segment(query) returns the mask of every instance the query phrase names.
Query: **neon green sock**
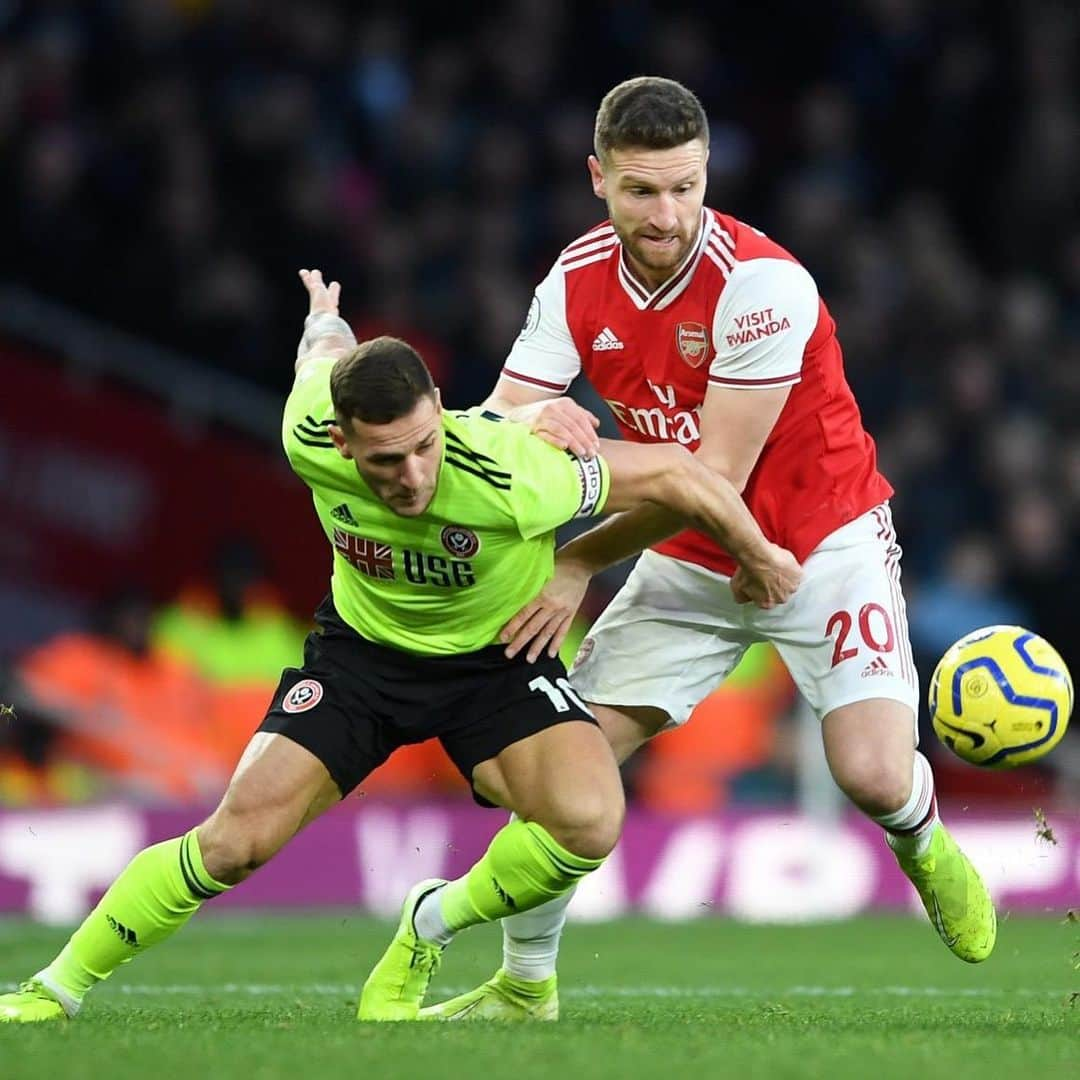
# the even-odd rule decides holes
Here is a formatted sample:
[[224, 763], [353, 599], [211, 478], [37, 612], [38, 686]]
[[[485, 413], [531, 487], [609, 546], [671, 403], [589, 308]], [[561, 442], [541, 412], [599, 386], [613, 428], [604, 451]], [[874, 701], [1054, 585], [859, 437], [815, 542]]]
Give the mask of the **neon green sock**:
[[604, 859], [587, 859], [573, 854], [560, 845], [544, 828], [536, 823], [514, 820], [497, 833], [483, 857], [462, 877], [451, 882], [439, 892], [442, 917], [448, 929], [455, 932], [469, 926], [492, 921], [530, 909], [563, 893], [603, 863]]
[[120, 965], [127, 962], [147, 948], [163, 940], [185, 924], [204, 901], [230, 888], [216, 881], [205, 870], [195, 830], [184, 835], [146, 848], [134, 857], [77, 930], [54, 961], [38, 975], [46, 985], [68, 997], [76, 1007], [91, 987], [108, 976]]

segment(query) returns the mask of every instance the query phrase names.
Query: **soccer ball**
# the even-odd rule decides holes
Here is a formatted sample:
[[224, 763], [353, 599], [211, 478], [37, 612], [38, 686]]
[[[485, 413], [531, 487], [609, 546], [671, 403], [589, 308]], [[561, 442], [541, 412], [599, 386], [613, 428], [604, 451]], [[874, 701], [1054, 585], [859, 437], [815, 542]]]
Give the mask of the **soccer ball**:
[[1052, 750], [1065, 734], [1073, 703], [1073, 686], [1070, 674], [1059, 653], [1043, 638], [1019, 626], [987, 626], [967, 634], [946, 651], [931, 677], [928, 704], [933, 727], [940, 740], [959, 757], [970, 764], [991, 768], [1009, 768], [1032, 763]]

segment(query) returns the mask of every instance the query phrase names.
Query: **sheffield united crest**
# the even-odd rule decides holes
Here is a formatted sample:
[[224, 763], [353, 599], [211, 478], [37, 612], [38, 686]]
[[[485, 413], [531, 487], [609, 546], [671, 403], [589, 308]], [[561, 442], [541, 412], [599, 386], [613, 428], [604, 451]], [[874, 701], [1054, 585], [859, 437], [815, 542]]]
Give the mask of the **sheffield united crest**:
[[477, 554], [480, 548], [480, 540], [473, 531], [462, 526], [445, 526], [441, 533], [441, 541], [445, 549], [454, 557], [460, 559], [468, 559]]
[[304, 679], [294, 685], [284, 698], [282, 704], [283, 711], [292, 714], [303, 712], [309, 710], [319, 703], [323, 696], [323, 687], [319, 681], [312, 679]]
[[681, 322], [675, 327], [676, 342], [680, 355], [685, 362], [693, 368], [699, 367], [707, 357], [710, 345], [710, 338], [708, 330], [703, 324], [695, 322]]

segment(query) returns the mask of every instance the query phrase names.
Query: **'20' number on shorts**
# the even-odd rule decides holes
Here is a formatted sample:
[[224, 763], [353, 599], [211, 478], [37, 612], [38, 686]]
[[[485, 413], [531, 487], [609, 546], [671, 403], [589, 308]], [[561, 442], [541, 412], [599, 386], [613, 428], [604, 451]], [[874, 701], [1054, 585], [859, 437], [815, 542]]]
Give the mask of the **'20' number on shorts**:
[[[862, 640], [868, 648], [878, 653], [889, 653], [895, 648], [896, 640], [892, 621], [887, 611], [879, 604], [871, 602], [863, 605], [858, 614], [858, 627]], [[835, 667], [844, 661], [856, 656], [859, 650], [857, 646], [845, 648], [845, 643], [852, 629], [854, 621], [851, 614], [845, 610], [839, 610], [829, 618], [826, 628], [826, 636], [832, 637], [834, 630], [839, 629], [835, 640], [831, 666]]]
[[569, 711], [571, 706], [567, 700], [568, 696], [583, 712], [592, 717], [592, 712], [580, 697], [565, 677], [557, 678], [554, 683], [545, 676], [540, 676], [530, 681], [527, 687], [531, 690], [542, 692], [548, 699], [556, 710], [561, 713]]

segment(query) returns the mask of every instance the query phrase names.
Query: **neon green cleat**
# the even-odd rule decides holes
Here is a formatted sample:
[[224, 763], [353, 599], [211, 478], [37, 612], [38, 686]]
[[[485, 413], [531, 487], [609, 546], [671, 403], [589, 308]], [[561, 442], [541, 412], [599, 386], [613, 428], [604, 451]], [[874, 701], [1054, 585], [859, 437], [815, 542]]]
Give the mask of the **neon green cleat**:
[[447, 883], [444, 879], [426, 879], [414, 886], [405, 897], [398, 927], [389, 946], [368, 977], [361, 992], [357, 1018], [366, 1021], [408, 1021], [417, 1019], [420, 1007], [432, 977], [439, 967], [443, 947], [417, 937], [414, 924], [415, 910], [426, 895]]
[[68, 1015], [59, 999], [38, 980], [32, 979], [22, 983], [17, 991], [0, 995], [0, 1023], [26, 1023], [65, 1020]]
[[540, 981], [531, 981], [515, 977], [500, 969], [492, 978], [477, 988], [443, 1002], [421, 1009], [419, 1015], [420, 1020], [451, 1021], [556, 1021], [559, 1016], [559, 1010], [556, 974]]
[[969, 963], [977, 963], [986, 959], [992, 951], [996, 940], [996, 913], [992, 899], [978, 872], [942, 824], [936, 827], [928, 852], [920, 856], [896, 856], [901, 868], [917, 889], [931, 922], [944, 942], [956, 956]]

